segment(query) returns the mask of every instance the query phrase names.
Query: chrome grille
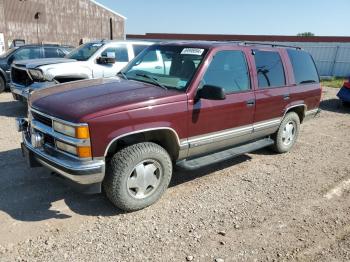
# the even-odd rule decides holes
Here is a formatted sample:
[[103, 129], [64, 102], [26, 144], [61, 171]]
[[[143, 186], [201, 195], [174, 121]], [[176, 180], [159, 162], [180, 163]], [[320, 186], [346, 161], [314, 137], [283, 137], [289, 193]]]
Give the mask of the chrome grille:
[[33, 81], [28, 74], [27, 70], [25, 68], [21, 69], [23, 68], [12, 67], [11, 70], [11, 79], [13, 83], [21, 85], [28, 86], [32, 84], [33, 82]]
[[52, 127], [52, 119], [51, 119], [47, 117], [37, 113], [33, 111], [31, 112], [33, 119], [50, 127]]

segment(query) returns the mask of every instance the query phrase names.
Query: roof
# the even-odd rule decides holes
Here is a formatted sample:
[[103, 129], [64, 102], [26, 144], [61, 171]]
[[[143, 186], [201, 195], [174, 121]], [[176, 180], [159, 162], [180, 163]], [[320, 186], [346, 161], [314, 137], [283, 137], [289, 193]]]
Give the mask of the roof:
[[350, 36], [298, 36], [276, 35], [236, 35], [202, 34], [178, 34], [156, 33], [147, 33], [144, 35], [136, 35], [128, 34], [126, 37], [130, 39], [147, 39], [170, 40], [200, 40], [223, 41], [257, 41], [264, 42], [262, 41], [275, 42], [337, 42], [346, 43], [350, 42]]
[[231, 45], [242, 47], [242, 48], [247, 47], [249, 48], [259, 46], [259, 47], [270, 48], [283, 48], [302, 49], [299, 47], [287, 45], [283, 45], [274, 43], [261, 43], [257, 42], [235, 41], [204, 41], [188, 40], [184, 40], [182, 41], [171, 41], [163, 42], [159, 43], [159, 45], [168, 46], [176, 46], [185, 47], [196, 48], [211, 49], [216, 47], [229, 46], [233, 46]]
[[116, 15], [126, 20], [127, 18], [119, 13], [118, 13], [115, 11], [96, 1], [94, 0], [90, 0], [91, 2], [103, 8]]

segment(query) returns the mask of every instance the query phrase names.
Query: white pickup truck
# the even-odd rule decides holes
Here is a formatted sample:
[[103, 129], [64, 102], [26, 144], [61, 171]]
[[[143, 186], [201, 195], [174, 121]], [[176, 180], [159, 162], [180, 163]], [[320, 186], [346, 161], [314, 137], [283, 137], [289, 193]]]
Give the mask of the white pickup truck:
[[[12, 65], [11, 72], [11, 81], [10, 86], [14, 99], [22, 101], [26, 101], [29, 95], [32, 91], [62, 83], [79, 80], [95, 78], [102, 78], [115, 76], [125, 65], [146, 48], [154, 43], [150, 42], [140, 41], [107, 41], [101, 40], [87, 43], [79, 47], [71, 52], [64, 58], [43, 59], [25, 60], [16, 62]], [[158, 65], [154, 65], [156, 71]]]

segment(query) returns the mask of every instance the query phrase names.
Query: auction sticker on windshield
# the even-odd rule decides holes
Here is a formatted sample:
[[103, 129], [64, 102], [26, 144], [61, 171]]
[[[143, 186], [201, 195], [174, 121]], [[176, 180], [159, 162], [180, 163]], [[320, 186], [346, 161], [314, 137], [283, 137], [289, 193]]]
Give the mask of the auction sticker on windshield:
[[196, 48], [184, 48], [181, 53], [181, 55], [202, 55], [204, 51], [204, 49]]

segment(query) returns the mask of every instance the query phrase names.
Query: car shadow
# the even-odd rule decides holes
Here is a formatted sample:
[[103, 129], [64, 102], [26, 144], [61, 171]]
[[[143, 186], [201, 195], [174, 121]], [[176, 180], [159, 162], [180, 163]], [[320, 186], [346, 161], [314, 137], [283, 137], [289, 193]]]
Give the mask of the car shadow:
[[27, 105], [22, 103], [18, 101], [8, 101], [6, 102], [0, 102], [0, 116], [11, 117], [15, 118], [16, 117], [25, 117], [27, 114]]
[[[42, 221], [50, 219], [66, 219], [72, 217], [72, 212], [84, 216], [115, 216], [126, 212], [119, 210], [113, 206], [103, 194], [87, 195], [76, 192], [64, 183], [58, 178], [50, 173], [50, 171], [44, 168], [28, 168], [20, 149], [15, 149], [4, 152], [0, 152], [0, 210], [18, 221]], [[170, 187], [174, 187], [195, 179], [202, 177], [219, 170], [241, 163], [250, 159], [246, 154], [238, 157], [209, 166], [192, 171], [183, 170], [177, 167], [175, 168]], [[69, 210], [68, 212], [66, 206]]]
[[341, 100], [333, 98], [334, 99], [330, 99], [321, 101], [319, 108], [322, 110], [332, 112], [338, 113], [349, 114], [350, 112], [350, 107], [346, 106], [342, 104]]

